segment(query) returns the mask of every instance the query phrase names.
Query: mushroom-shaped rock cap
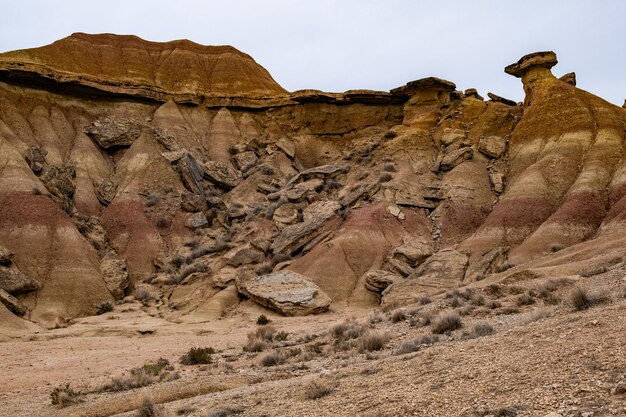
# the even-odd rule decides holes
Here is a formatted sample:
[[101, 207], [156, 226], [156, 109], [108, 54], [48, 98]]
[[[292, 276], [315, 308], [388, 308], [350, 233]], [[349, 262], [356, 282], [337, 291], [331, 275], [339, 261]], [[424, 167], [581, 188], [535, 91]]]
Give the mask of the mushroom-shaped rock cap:
[[429, 77], [409, 82], [406, 85], [390, 90], [391, 94], [396, 95], [411, 95], [420, 90], [433, 90], [431, 89], [446, 91], [453, 91], [456, 89], [456, 85], [449, 81], [435, 77]]
[[549, 69], [558, 63], [557, 58], [555, 53], [551, 51], [546, 51], [542, 52], [536, 52], [524, 56], [516, 63], [505, 67], [505, 72], [516, 77], [520, 78], [531, 69], [534, 68], [541, 67]]

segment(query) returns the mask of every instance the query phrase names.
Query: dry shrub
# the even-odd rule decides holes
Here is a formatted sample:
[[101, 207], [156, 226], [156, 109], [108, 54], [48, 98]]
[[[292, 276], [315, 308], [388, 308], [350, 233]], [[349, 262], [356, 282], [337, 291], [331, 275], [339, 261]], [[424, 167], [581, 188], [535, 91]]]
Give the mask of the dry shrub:
[[358, 349], [360, 353], [375, 351], [378, 351], [384, 349], [386, 342], [387, 344], [388, 339], [387, 335], [381, 333], [375, 332], [368, 332], [359, 338], [358, 343]]
[[392, 312], [391, 316], [391, 320], [394, 324], [395, 323], [406, 320], [407, 318], [407, 314], [405, 310], [403, 309], [399, 309]]
[[226, 407], [218, 410], [213, 411], [209, 413], [207, 417], [227, 417], [237, 415], [243, 413], [244, 409], [239, 407]]
[[389, 172], [397, 172], [397, 170], [396, 165], [392, 162], [386, 162], [384, 165], [384, 171]]
[[372, 325], [383, 322], [385, 321], [385, 317], [382, 313], [378, 312], [375, 312], [370, 315], [368, 320], [370, 324], [371, 325]]
[[486, 323], [478, 323], [473, 326], [472, 333], [473, 337], [480, 337], [490, 335], [494, 333], [494, 330], [492, 326]]
[[260, 326], [267, 325], [270, 321], [271, 320], [264, 315], [265, 314], [260, 314], [262, 315], [259, 315], [256, 321], [257, 325], [262, 325]]
[[526, 322], [529, 323], [537, 321], [546, 318], [550, 317], [552, 315], [552, 311], [550, 309], [546, 308], [539, 308], [532, 312], [532, 313], [528, 318]]
[[438, 315], [432, 325], [432, 331], [436, 334], [440, 334], [447, 333], [462, 327], [462, 324], [459, 313], [455, 311], [445, 312]]
[[51, 392], [50, 397], [52, 405], [57, 405], [61, 407], [65, 407], [79, 403], [84, 401], [84, 397], [82, 393], [71, 388], [69, 383], [64, 385], [59, 386]]
[[520, 295], [516, 300], [517, 307], [518, 306], [522, 306], [531, 305], [535, 303], [535, 299], [529, 294], [531, 293], [527, 293]]
[[141, 405], [137, 410], [136, 417], [165, 417], [166, 415], [162, 407], [158, 406], [154, 402], [151, 398], [145, 397], [142, 401]]
[[592, 294], [587, 290], [577, 285], [570, 293], [568, 298], [569, 302], [573, 307], [577, 311], [581, 311], [589, 308], [593, 306], [604, 302], [607, 300], [607, 296], [603, 294], [598, 293], [596, 294]]
[[119, 377], [115, 377], [101, 387], [101, 391], [108, 391], [112, 392], [123, 391], [150, 385], [156, 382], [165, 382], [180, 378], [179, 373], [172, 367], [167, 359], [161, 358], [155, 362], [149, 362], [140, 367], [131, 369], [128, 376], [124, 375]]
[[260, 327], [256, 329], [256, 331], [252, 332], [247, 335], [248, 341], [243, 350], [247, 352], [261, 352], [266, 348], [273, 342], [276, 335], [276, 329], [270, 325]]
[[397, 356], [398, 355], [415, 352], [420, 349], [421, 346], [429, 346], [437, 342], [439, 338], [437, 335], [425, 335], [403, 343], [396, 352]]
[[198, 348], [192, 347], [188, 352], [181, 356], [180, 363], [185, 365], [208, 364], [212, 364], [212, 356], [210, 356], [216, 352], [212, 347]]
[[418, 302], [422, 305], [424, 305], [428, 304], [432, 302], [431, 298], [430, 298], [427, 296], [422, 296], [418, 298]]
[[311, 400], [315, 400], [331, 394], [333, 390], [332, 386], [321, 378], [315, 378], [308, 381], [304, 386], [304, 394], [305, 398]]
[[286, 357], [282, 354], [279, 352], [271, 352], [261, 358], [260, 363], [262, 366], [266, 367], [270, 367], [280, 365], [285, 363], [286, 361]]
[[103, 301], [96, 305], [96, 315], [100, 315], [113, 311], [113, 305], [111, 302], [107, 301]]
[[140, 287], [136, 289], [134, 296], [135, 299], [144, 303], [154, 299], [155, 298], [151, 291], [148, 288], [144, 287]]
[[362, 335], [365, 331], [365, 327], [356, 322], [350, 321], [341, 323], [334, 326], [331, 331], [336, 341], [343, 341], [348, 340], [355, 339]]
[[389, 172], [385, 172], [381, 174], [379, 180], [381, 183], [388, 182], [393, 179], [393, 177]]

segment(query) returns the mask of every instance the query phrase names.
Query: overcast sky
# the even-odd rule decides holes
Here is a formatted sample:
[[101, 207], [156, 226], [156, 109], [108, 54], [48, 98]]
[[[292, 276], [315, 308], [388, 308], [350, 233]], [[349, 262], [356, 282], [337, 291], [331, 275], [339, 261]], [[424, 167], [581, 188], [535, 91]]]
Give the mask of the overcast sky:
[[527, 53], [543, 50], [555, 50], [560, 63], [552, 70], [558, 76], [574, 70], [577, 74], [578, 86], [621, 106], [626, 96], [626, 1], [618, 0], [458, 0], [436, 1], [402, 0], [219, 0], [110, 0], [50, 1], [21, 0], [1, 2], [0, 11], [0, 50], [5, 51], [46, 45], [73, 32], [135, 34], [147, 40], [162, 41], [185, 38], [207, 45], [230, 44], [249, 54], [269, 71], [277, 82], [290, 91], [307, 88], [337, 91], [358, 88], [388, 90], [420, 77], [437, 76], [455, 82], [460, 90], [475, 86], [483, 96], [489, 91], [518, 101], [523, 99], [522, 82], [503, 73], [503, 68]]

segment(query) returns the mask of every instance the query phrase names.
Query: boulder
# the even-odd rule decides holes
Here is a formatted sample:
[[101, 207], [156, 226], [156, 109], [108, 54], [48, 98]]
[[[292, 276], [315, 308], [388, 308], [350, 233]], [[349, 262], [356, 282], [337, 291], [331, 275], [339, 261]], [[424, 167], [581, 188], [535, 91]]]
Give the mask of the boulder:
[[112, 251], [108, 251], [102, 259], [100, 266], [100, 272], [107, 288], [116, 300], [121, 300], [124, 296], [125, 292], [128, 288], [130, 283], [126, 260]]
[[289, 204], [284, 204], [279, 207], [274, 211], [272, 219], [280, 225], [287, 225], [292, 224], [296, 222], [298, 217], [298, 205], [287, 203]]
[[445, 128], [441, 137], [441, 143], [445, 146], [449, 145], [456, 142], [463, 142], [466, 137], [466, 133], [464, 130], [451, 128]]
[[493, 187], [494, 192], [499, 195], [500, 194], [504, 191], [505, 182], [505, 178], [504, 174], [498, 171], [494, 171], [489, 174], [490, 181]]
[[295, 155], [295, 146], [293, 142], [287, 138], [283, 137], [276, 142], [276, 146], [284, 152], [288, 157], [293, 158]]
[[210, 181], [216, 184], [230, 189], [236, 187], [242, 180], [242, 176], [241, 172], [235, 169], [229, 164], [218, 161], [209, 161], [202, 166], [205, 175]]
[[184, 157], [188, 150], [184, 149], [178, 149], [180, 150], [169, 151], [161, 153], [161, 155], [171, 163], [173, 163], [179, 160]]
[[291, 254], [292, 253], [306, 244], [317, 236], [319, 228], [328, 220], [333, 217], [340, 208], [340, 204], [335, 201], [328, 200], [326, 201], [318, 201], [308, 206], [303, 213], [303, 222], [285, 227], [274, 241], [271, 246], [272, 251], [276, 254], [281, 253]]
[[386, 271], [382, 270], [377, 270], [375, 271], [371, 271], [366, 273], [365, 278], [365, 288], [371, 291], [377, 292], [381, 292], [394, 282], [403, 279], [396, 274]]
[[472, 97], [481, 100], [481, 101], [485, 99], [478, 93], [478, 91], [474, 88], [468, 88], [470, 89], [466, 89], [464, 93], [465, 97]]
[[382, 294], [382, 304], [407, 304], [415, 301], [416, 298], [422, 295], [433, 295], [444, 292], [450, 289], [455, 288], [463, 281], [468, 261], [467, 255], [451, 248], [446, 248], [434, 254], [430, 257], [411, 274], [407, 279], [395, 282], [386, 289]]
[[472, 158], [473, 152], [471, 147], [463, 147], [454, 151], [453, 151], [446, 154], [441, 161], [440, 169], [444, 171], [449, 171], [456, 167], [464, 161]]
[[559, 78], [561, 81], [565, 82], [574, 86], [576, 86], [576, 76], [575, 72], [571, 72], [566, 74], [565, 74]]
[[22, 316], [27, 312], [26, 307], [16, 298], [4, 290], [0, 288], [0, 304], [3, 304], [8, 310], [17, 315]]
[[246, 151], [237, 154], [233, 156], [233, 160], [237, 168], [242, 172], [246, 172], [257, 164], [258, 158], [254, 151]]
[[106, 117], [95, 121], [89, 126], [84, 129], [84, 133], [93, 139], [103, 148], [109, 148], [113, 146], [130, 146], [140, 135], [142, 131], [142, 125], [137, 121], [133, 119], [127, 119], [116, 117]]
[[2, 246], [0, 246], [0, 265], [7, 266], [9, 266], [12, 262], [13, 256], [14, 258], [14, 253]]
[[206, 215], [202, 212], [196, 212], [188, 217], [185, 224], [188, 228], [193, 230], [205, 227], [209, 225]]
[[179, 143], [165, 128], [159, 127], [152, 127], [152, 134], [155, 141], [161, 145], [170, 152], [174, 152], [183, 150], [184, 154], [186, 152]]
[[45, 171], [41, 178], [42, 181], [50, 193], [57, 197], [62, 198], [71, 197], [75, 190], [75, 185], [74, 180], [76, 173], [75, 168], [70, 165], [62, 167], [51, 165]]
[[412, 267], [417, 267], [427, 258], [432, 255], [432, 247], [421, 240], [411, 236], [408, 236], [403, 238], [401, 245], [395, 248], [392, 252], [392, 257], [405, 262]]
[[390, 258], [387, 262], [388, 268], [404, 277], [411, 275], [415, 270], [406, 262], [402, 260], [394, 258]]
[[502, 97], [490, 92], [488, 92], [488, 96], [492, 101], [501, 103], [507, 105], [512, 106], [516, 106], [517, 104], [515, 101]]
[[32, 146], [26, 150], [26, 159], [30, 167], [33, 172], [38, 173], [42, 170], [44, 161], [46, 156], [48, 152], [44, 149], [37, 146]]
[[206, 209], [207, 205], [205, 199], [204, 199], [198, 195], [185, 191], [181, 192], [181, 207], [185, 210], [189, 212], [198, 212]]
[[534, 68], [544, 68], [549, 69], [558, 63], [558, 61], [555, 53], [551, 51], [544, 51], [528, 54], [521, 58], [515, 63], [505, 67], [505, 72], [516, 77], [521, 78], [530, 70]]
[[302, 201], [305, 197], [311, 193], [315, 193], [324, 185], [324, 181], [320, 179], [310, 179], [310, 180], [300, 183], [283, 192], [288, 201], [293, 202], [297, 202]]
[[506, 148], [506, 143], [505, 139], [499, 136], [488, 136], [486, 137], [481, 137], [478, 147], [478, 151], [492, 158], [499, 158], [504, 152]]
[[0, 266], [0, 288], [13, 295], [37, 290], [40, 286], [37, 280], [34, 279], [25, 275], [15, 268], [9, 268]]
[[255, 249], [249, 248], [242, 248], [234, 253], [230, 258], [228, 258], [226, 263], [231, 266], [236, 267], [243, 265], [256, 264], [261, 262], [264, 258], [263, 254], [259, 251]]
[[113, 181], [106, 179], [102, 180], [94, 181], [94, 188], [96, 195], [98, 199], [103, 205], [108, 206], [113, 200], [115, 196], [117, 189], [117, 185]]
[[483, 254], [477, 261], [471, 262], [466, 271], [464, 281], [467, 282], [472, 282], [481, 280], [492, 274], [497, 273], [501, 265], [506, 261], [509, 250], [509, 247], [496, 247]]
[[204, 195], [204, 191], [202, 183], [204, 172], [202, 168], [198, 163], [195, 158], [186, 152], [185, 156], [178, 160], [177, 164], [181, 177], [183, 183], [188, 190], [195, 194]]
[[256, 303], [279, 312], [287, 316], [300, 316], [320, 313], [326, 311], [331, 303], [331, 299], [311, 280], [305, 276], [288, 270], [284, 270], [275, 273], [249, 278], [238, 282], [238, 291]]
[[301, 172], [300, 176], [305, 179], [314, 178], [318, 178], [322, 179], [329, 176], [334, 176], [340, 173], [345, 173], [349, 171], [350, 167], [348, 165], [328, 164], [307, 169]]

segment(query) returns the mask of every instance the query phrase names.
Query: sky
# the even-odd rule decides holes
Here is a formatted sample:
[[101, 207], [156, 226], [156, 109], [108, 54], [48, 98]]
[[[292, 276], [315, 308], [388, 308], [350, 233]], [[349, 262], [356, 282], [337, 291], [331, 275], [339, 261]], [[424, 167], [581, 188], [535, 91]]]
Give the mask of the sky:
[[523, 100], [523, 89], [519, 80], [504, 73], [503, 68], [528, 53], [550, 49], [557, 53], [559, 63], [552, 71], [558, 76], [573, 71], [577, 74], [578, 86], [621, 106], [626, 98], [626, 0], [448, 0], [444, 1], [410, 0], [219, 0], [82, 0], [66, 1], [28, 0], [12, 1], [2, 0], [0, 6], [0, 52], [42, 46], [75, 32], [133, 34], [152, 41], [165, 41], [184, 38], [206, 45], [231, 45], [249, 54], [269, 71], [277, 82], [290, 91], [307, 88], [336, 92], [360, 88], [386, 91], [416, 79], [435, 76], [453, 81], [458, 89], [477, 88], [483, 96], [490, 92], [518, 101]]

